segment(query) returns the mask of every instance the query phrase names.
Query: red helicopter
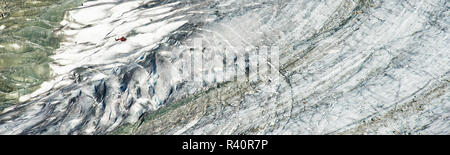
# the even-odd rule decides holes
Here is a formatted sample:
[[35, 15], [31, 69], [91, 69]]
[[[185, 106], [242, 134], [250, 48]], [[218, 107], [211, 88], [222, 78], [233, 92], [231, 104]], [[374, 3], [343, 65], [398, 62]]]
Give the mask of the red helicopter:
[[121, 38], [117, 39], [115, 39], [115, 41], [119, 41], [119, 40], [123, 42], [127, 40], [126, 38], [122, 36]]

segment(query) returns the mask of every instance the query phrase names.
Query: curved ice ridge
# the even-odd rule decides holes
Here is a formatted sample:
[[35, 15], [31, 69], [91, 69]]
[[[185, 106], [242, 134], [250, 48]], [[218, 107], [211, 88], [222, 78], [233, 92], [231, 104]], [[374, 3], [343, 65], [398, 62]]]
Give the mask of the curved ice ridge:
[[[87, 1], [83, 6], [70, 11], [62, 25], [67, 39], [52, 57], [55, 61], [51, 65], [54, 72], [54, 79], [43, 84], [41, 89], [22, 98], [24, 103], [4, 110], [0, 115], [0, 134], [105, 134], [123, 125], [134, 124], [120, 129], [132, 134], [450, 134], [449, 119], [450, 102], [448, 89], [450, 64], [449, 47], [450, 4], [444, 0], [377, 1], [371, 0], [327, 0], [323, 1], [295, 0], [194, 0], [186, 1], [164, 0], [159, 1], [139, 0], [132, 1], [110, 0]], [[211, 42], [217, 41], [234, 46], [280, 46], [280, 73], [283, 77], [277, 85], [259, 81], [254, 83], [235, 81], [218, 84], [213, 80], [203, 80], [201, 86], [175, 75], [180, 67], [179, 59], [171, 57], [174, 51], [184, 45], [194, 48], [192, 39], [198, 37]], [[157, 116], [147, 117], [157, 110], [173, 104], [179, 105]], [[119, 43], [113, 39], [127, 35], [127, 42]], [[192, 72], [197, 75], [205, 71], [201, 70]]]

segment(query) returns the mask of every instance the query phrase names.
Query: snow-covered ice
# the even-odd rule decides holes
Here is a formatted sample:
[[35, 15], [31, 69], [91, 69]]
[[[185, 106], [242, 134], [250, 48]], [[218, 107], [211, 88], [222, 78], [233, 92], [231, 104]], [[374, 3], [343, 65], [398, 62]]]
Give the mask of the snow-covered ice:
[[[417, 0], [404, 1], [336, 0], [315, 1], [305, 0], [220, 0], [184, 1], [164, 0], [160, 1], [142, 0], [127, 1], [113, 0], [95, 0], [69, 11], [61, 25], [65, 26], [60, 32], [66, 36], [60, 47], [51, 57], [52, 80], [43, 83], [40, 89], [20, 98], [25, 103], [6, 109], [0, 113], [0, 134], [238, 134], [450, 134], [449, 115], [450, 111], [449, 84], [450, 59], [449, 46], [450, 4], [444, 0], [421, 1]], [[252, 55], [246, 56], [244, 51], [270, 54], [279, 50], [279, 64], [273, 61], [267, 62], [268, 70], [279, 67], [276, 71], [250, 72], [264, 67], [261, 62], [252, 62]], [[268, 76], [269, 72], [279, 74], [279, 79]], [[114, 40], [123, 36], [128, 39], [124, 42]], [[260, 79], [252, 79], [253, 74], [260, 75]], [[227, 47], [245, 47], [236, 50]], [[221, 58], [216, 55], [233, 56]], [[211, 61], [201, 61], [209, 57]], [[165, 112], [156, 113], [157, 109]]]

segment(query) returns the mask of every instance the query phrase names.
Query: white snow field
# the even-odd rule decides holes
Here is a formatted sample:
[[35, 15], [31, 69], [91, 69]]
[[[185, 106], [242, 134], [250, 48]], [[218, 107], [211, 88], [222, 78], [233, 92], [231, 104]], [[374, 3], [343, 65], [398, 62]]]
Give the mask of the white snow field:
[[[0, 134], [450, 134], [450, 96], [449, 92], [450, 50], [450, 3], [445, 0], [392, 0], [388, 1], [372, 0], [199, 0], [91, 0], [67, 13], [60, 32], [66, 36], [60, 47], [51, 57], [52, 80], [43, 83], [37, 91], [20, 98], [21, 104], [7, 108], [0, 113]], [[265, 53], [272, 56], [269, 61], [260, 55]], [[115, 41], [122, 36], [126, 37], [126, 42]], [[261, 54], [255, 57], [252, 53]]]

